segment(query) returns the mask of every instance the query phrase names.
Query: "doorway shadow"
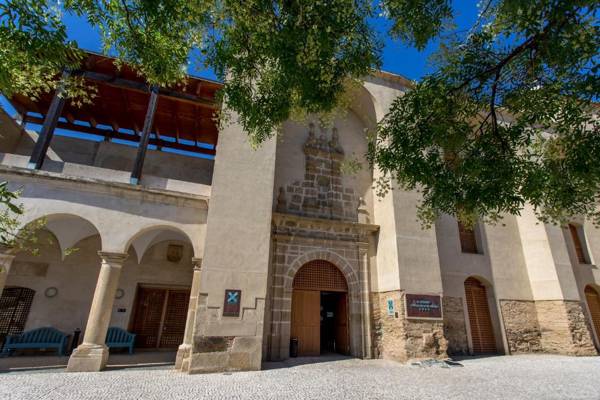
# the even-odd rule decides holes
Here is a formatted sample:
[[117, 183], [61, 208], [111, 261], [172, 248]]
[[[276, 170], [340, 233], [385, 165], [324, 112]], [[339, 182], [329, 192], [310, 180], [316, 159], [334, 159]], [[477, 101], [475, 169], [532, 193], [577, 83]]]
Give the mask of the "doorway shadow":
[[452, 361], [456, 361], [458, 362], [468, 360], [473, 360], [491, 358], [500, 357], [504, 357], [505, 355], [504, 354], [496, 353], [486, 353], [486, 354], [464, 355], [454, 355], [450, 357]]
[[262, 363], [262, 370], [270, 370], [286, 368], [291, 368], [304, 365], [310, 364], [327, 363], [331, 363], [342, 362], [347, 360], [354, 359], [354, 357], [348, 356], [343, 355], [335, 353], [329, 353], [318, 356], [311, 356], [290, 358], [282, 361], [268, 361]]

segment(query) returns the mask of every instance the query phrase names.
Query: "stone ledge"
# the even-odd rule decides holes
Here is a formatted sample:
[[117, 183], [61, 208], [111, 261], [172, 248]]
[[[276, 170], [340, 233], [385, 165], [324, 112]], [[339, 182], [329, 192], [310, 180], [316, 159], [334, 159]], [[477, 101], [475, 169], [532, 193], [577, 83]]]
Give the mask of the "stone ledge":
[[0, 174], [7, 175], [13, 175], [31, 178], [36, 178], [44, 180], [60, 182], [64, 184], [77, 186], [78, 191], [82, 189], [82, 185], [88, 186], [91, 190], [108, 192], [108, 191], [116, 189], [142, 196], [153, 195], [157, 197], [171, 200], [188, 200], [201, 203], [201, 208], [208, 209], [209, 197], [162, 189], [152, 188], [124, 183], [107, 181], [98, 179], [83, 177], [69, 176], [58, 173], [40, 170], [33, 170], [25, 168], [3, 165], [0, 164]]

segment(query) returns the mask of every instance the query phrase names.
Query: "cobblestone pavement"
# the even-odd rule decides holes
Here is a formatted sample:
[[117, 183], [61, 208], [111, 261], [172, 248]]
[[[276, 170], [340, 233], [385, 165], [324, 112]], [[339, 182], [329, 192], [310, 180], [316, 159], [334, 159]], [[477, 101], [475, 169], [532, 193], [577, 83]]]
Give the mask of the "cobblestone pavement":
[[167, 367], [117, 369], [96, 373], [66, 373], [58, 369], [13, 372], [0, 374], [0, 400], [27, 399], [111, 399], [318, 399], [544, 399], [600, 399], [600, 357], [581, 357], [541, 356], [523, 356], [476, 358], [462, 360], [463, 367], [442, 368], [438, 366], [421, 367], [380, 360], [362, 360], [342, 358], [330, 358], [309, 363], [316, 360], [297, 359], [291, 362], [266, 364], [263, 371], [226, 374], [190, 375], [178, 373]]

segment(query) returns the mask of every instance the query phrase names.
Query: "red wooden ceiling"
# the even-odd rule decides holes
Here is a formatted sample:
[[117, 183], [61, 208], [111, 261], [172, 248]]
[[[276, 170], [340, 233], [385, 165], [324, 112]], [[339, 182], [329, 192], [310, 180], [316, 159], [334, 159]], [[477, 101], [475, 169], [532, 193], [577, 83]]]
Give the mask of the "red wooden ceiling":
[[[97, 88], [97, 95], [91, 104], [79, 107], [66, 102], [61, 116], [68, 120], [61, 126], [73, 130], [78, 130], [75, 121], [82, 121], [90, 125], [92, 129], [97, 125], [107, 125], [118, 131], [124, 129], [137, 132], [141, 131], [149, 99], [149, 94], [143, 78], [128, 66], [122, 66], [119, 70], [114, 64], [114, 59], [94, 54], [90, 54], [83, 64], [82, 71], [95, 73], [112, 79], [105, 81], [86, 79], [89, 84]], [[219, 83], [189, 76], [185, 83], [165, 90], [161, 90], [155, 115], [152, 132], [158, 132], [160, 137], [169, 137], [217, 145], [218, 129], [213, 117], [215, 112], [219, 107], [215, 100], [215, 93], [221, 87]], [[47, 93], [35, 101], [21, 95], [15, 95], [11, 100], [14, 107], [25, 116], [28, 111], [45, 115], [50, 105], [54, 93]], [[137, 83], [139, 87], [134, 87], [118, 84], [122, 81]], [[90, 133], [90, 128], [81, 130]]]

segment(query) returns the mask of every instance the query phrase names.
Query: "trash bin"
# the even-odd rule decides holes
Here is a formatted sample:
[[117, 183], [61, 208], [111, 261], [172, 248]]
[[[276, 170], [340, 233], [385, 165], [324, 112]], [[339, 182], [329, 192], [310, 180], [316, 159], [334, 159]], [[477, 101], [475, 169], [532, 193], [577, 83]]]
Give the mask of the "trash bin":
[[298, 355], [298, 338], [294, 337], [295, 338], [291, 338], [290, 343], [290, 357], [297, 357]]
[[68, 354], [72, 354], [73, 350], [75, 350], [79, 344], [80, 337], [81, 333], [81, 331], [78, 327], [73, 333], [72, 339], [69, 348], [70, 346]]

